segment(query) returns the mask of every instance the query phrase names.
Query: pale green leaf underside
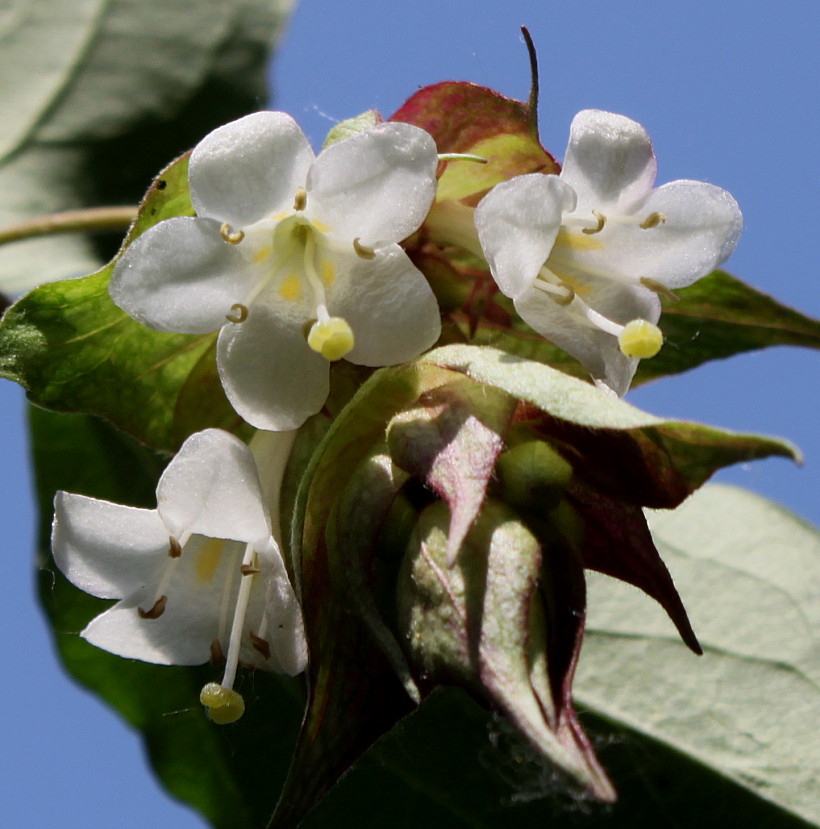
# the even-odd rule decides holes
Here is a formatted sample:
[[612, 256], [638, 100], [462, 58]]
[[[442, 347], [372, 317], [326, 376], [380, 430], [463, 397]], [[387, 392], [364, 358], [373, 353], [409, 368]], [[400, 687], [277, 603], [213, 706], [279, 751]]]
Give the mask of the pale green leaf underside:
[[602, 576], [590, 574], [589, 620], [575, 687], [576, 701], [602, 715], [662, 741], [802, 818], [820, 823], [820, 743], [817, 739], [820, 699], [820, 533], [779, 506], [743, 490], [725, 486], [707, 486], [673, 512], [652, 512], [650, 518], [653, 534], [684, 601], [705, 653], [700, 659], [685, 650], [665, 614], [637, 590]]

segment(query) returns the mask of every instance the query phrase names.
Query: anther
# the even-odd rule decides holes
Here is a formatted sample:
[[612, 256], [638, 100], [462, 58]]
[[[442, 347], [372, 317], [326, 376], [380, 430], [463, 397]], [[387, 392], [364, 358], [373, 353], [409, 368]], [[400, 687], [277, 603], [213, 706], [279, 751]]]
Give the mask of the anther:
[[299, 212], [305, 210], [307, 199], [307, 193], [305, 189], [300, 187], [296, 191], [294, 198], [294, 203], [293, 210]]
[[236, 303], [231, 306], [231, 311], [236, 313], [226, 314], [226, 318], [229, 322], [239, 324], [247, 320], [249, 312], [248, 307], [242, 304]]
[[650, 213], [639, 226], [643, 229], [649, 229], [655, 227], [660, 224], [666, 223], [666, 218], [665, 214], [658, 212]]
[[252, 645], [265, 659], [270, 659], [271, 652], [269, 643], [264, 639], [258, 636], [251, 631], [247, 632]]
[[260, 572], [259, 568], [254, 565], [250, 564], [251, 565], [241, 564], [240, 567], [240, 571], [243, 576], [254, 575]]
[[226, 222], [221, 225], [219, 232], [222, 239], [227, 243], [233, 245], [239, 244], [244, 239], [245, 234], [242, 230], [232, 231], [229, 224]]
[[670, 301], [675, 302], [679, 301], [679, 297], [675, 294], [666, 286], [661, 283], [649, 278], [641, 278], [640, 283], [645, 287], [657, 294]]
[[146, 611], [139, 607], [137, 609], [139, 617], [143, 619], [155, 620], [163, 614], [167, 604], [167, 595], [163, 595], [158, 598], [150, 609]]
[[575, 298], [576, 295], [574, 289], [570, 286], [562, 283], [561, 287], [565, 289], [566, 293], [562, 295], [561, 294], [553, 293], [549, 294], [552, 300], [557, 304], [561, 306], [567, 306], [571, 304]]
[[603, 214], [596, 210], [591, 211], [597, 222], [597, 226], [593, 228], [583, 228], [581, 232], [588, 235], [592, 235], [602, 231], [606, 223], [606, 218]]
[[210, 658], [211, 664], [215, 666], [221, 664], [226, 660], [220, 643], [218, 639], [213, 639], [210, 645]]
[[179, 558], [182, 554], [182, 547], [177, 539], [172, 536], [169, 539], [169, 543], [168, 556], [172, 558]]
[[376, 254], [374, 249], [360, 243], [360, 237], [356, 237], [353, 241], [354, 250], [359, 257], [363, 259], [370, 260], [374, 259]]

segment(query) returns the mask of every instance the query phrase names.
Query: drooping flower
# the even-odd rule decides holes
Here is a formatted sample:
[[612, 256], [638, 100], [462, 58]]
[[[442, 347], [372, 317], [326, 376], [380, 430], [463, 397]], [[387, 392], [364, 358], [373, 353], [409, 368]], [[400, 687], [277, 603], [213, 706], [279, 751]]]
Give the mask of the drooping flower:
[[662, 335], [656, 325], [661, 312], [659, 296], [695, 282], [727, 259], [736, 246], [743, 224], [740, 210], [729, 192], [710, 184], [682, 179], [653, 189], [657, 166], [649, 137], [641, 125], [623, 116], [590, 109], [574, 117], [563, 168], [559, 176], [535, 174], [518, 176], [493, 188], [476, 207], [475, 222], [484, 255], [502, 292], [513, 299], [517, 312], [531, 327], [581, 361], [599, 385], [622, 395], [627, 391], [639, 359], [654, 356], [662, 345]]
[[294, 429], [324, 405], [329, 389], [329, 362], [343, 358], [366, 367], [398, 364], [416, 356], [436, 342], [440, 332], [439, 307], [427, 282], [398, 244], [420, 227], [435, 194], [436, 145], [425, 131], [407, 124], [385, 123], [329, 146], [316, 158], [301, 130], [286, 113], [261, 111], [216, 129], [192, 151], [189, 166], [190, 194], [197, 216], [172, 218], [151, 227], [124, 250], [111, 275], [110, 294], [117, 305], [146, 326], [162, 331], [201, 333], [219, 330], [216, 364], [225, 390], [236, 411], [257, 428], [275, 430]]
[[[238, 664], [293, 675], [305, 669], [307, 654], [301, 611], [284, 564], [251, 451], [242, 441], [221, 430], [209, 429], [189, 437], [164, 472], [157, 487], [157, 509], [134, 508], [61, 491], [56, 496], [52, 543], [56, 565], [73, 584], [94, 596], [120, 601], [91, 621], [81, 634], [91, 644], [121, 656], [164, 665], [195, 665], [210, 661], [226, 663], [223, 680], [206, 685], [201, 698], [214, 722], [232, 722], [244, 712], [244, 702], [233, 686]], [[286, 459], [290, 443], [281, 445]]]

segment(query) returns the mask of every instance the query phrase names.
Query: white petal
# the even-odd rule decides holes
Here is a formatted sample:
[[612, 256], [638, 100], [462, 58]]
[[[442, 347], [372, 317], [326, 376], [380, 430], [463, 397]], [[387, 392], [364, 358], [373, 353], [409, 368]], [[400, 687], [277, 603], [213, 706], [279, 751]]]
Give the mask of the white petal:
[[266, 667], [291, 675], [296, 675], [305, 669], [307, 662], [307, 647], [301, 610], [278, 549], [272, 544], [267, 553], [260, 553], [260, 570], [265, 582], [265, 609], [267, 614], [268, 630], [266, 638], [272, 645], [272, 656], [278, 664]]
[[281, 302], [272, 308], [260, 300], [253, 304], [246, 322], [224, 326], [218, 339], [217, 364], [224, 389], [235, 410], [247, 421], [257, 428], [278, 431], [297, 428], [311, 415], [319, 411], [327, 398], [329, 387], [329, 365], [325, 359], [310, 349], [302, 332], [302, 324], [310, 314], [296, 320], [284, 315], [289, 303]]
[[656, 163], [649, 137], [642, 125], [623, 116], [597, 110], [585, 110], [576, 115], [571, 125], [569, 141], [561, 174], [561, 178], [577, 192], [579, 210], [596, 210], [605, 213], [617, 205], [628, 204], [645, 195], [653, 185], [656, 173]]
[[665, 222], [647, 230], [634, 227], [622, 228], [628, 232], [613, 238], [614, 245], [607, 244], [607, 253], [618, 265], [620, 270], [637, 278], [649, 277], [673, 289], [686, 286], [712, 271], [726, 260], [735, 249], [742, 230], [742, 215], [736, 200], [726, 191], [711, 184], [695, 181], [681, 180], [666, 184], [650, 192], [647, 197], [632, 207], [631, 212], [640, 216], [659, 212], [667, 218]]
[[375, 259], [364, 260], [351, 253], [347, 272], [340, 268], [328, 299], [330, 314], [345, 318], [353, 330], [355, 347], [345, 358], [358, 365], [375, 366], [395, 365], [414, 358], [434, 344], [440, 335], [441, 328], [439, 305], [427, 281], [397, 244], [378, 250]]
[[309, 215], [327, 225], [334, 236], [349, 241], [359, 237], [364, 245], [400, 242], [418, 229], [430, 208], [435, 193], [437, 158], [435, 142], [425, 131], [407, 124], [386, 123], [332, 145], [322, 152], [310, 170], [307, 181], [307, 211]]
[[475, 223], [481, 245], [494, 277], [503, 293], [512, 298], [518, 297], [529, 289], [549, 255], [561, 224], [562, 211], [572, 209], [574, 205], [574, 193], [555, 175], [530, 174], [516, 177], [494, 187], [479, 203], [475, 212]]
[[137, 509], [70, 493], [58, 492], [55, 498], [55, 514], [52, 533], [52, 549], [57, 566], [73, 584], [88, 593], [101, 598], [122, 598], [147, 585], [155, 585], [168, 558], [169, 534], [155, 510]]
[[188, 333], [205, 333], [213, 331], [225, 324], [225, 317], [234, 303], [242, 302], [253, 283], [253, 273], [234, 246], [224, 243], [219, 234], [219, 226], [211, 220], [180, 217], [161, 222], [144, 233], [129, 246], [115, 264], [108, 290], [114, 303], [145, 326], [161, 331]]
[[163, 474], [157, 488], [158, 513], [168, 528], [177, 538], [185, 531], [215, 538], [261, 543], [271, 534], [270, 522], [263, 501], [256, 465], [249, 449], [241, 440], [219, 429], [208, 429], [189, 436]]
[[292, 118], [282, 112], [257, 112], [218, 128], [205, 137], [192, 152], [189, 164], [189, 180], [192, 203], [198, 214], [229, 224], [235, 231], [292, 205], [296, 189], [304, 186], [306, 174], [315, 157], [305, 136]]

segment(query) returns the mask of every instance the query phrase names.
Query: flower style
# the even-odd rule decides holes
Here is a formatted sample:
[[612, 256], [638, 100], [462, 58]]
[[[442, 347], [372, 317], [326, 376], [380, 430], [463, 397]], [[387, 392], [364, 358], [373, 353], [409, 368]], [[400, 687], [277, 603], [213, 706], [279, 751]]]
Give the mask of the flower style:
[[591, 373], [597, 384], [621, 396], [627, 391], [639, 359], [654, 356], [662, 346], [662, 335], [656, 325], [661, 311], [659, 298], [696, 281], [727, 259], [736, 246], [743, 222], [737, 203], [727, 191], [706, 183], [681, 179], [653, 189], [657, 163], [645, 128], [626, 117], [596, 110], [580, 111], [572, 123], [563, 169], [559, 176], [536, 174], [518, 176], [493, 188], [476, 207], [475, 222], [482, 249], [501, 292], [513, 299], [517, 312], [530, 326], [580, 361]]
[[214, 428], [190, 436], [163, 473], [157, 488], [157, 508], [152, 510], [133, 508], [61, 491], [56, 495], [52, 543], [56, 564], [73, 584], [96, 597], [120, 600], [96, 618], [80, 634], [92, 644], [121, 656], [164, 665], [190, 665], [226, 661], [223, 682], [205, 685], [201, 698], [214, 722], [232, 722], [244, 712], [244, 702], [233, 686], [238, 664], [294, 675], [305, 669], [307, 654], [301, 611], [276, 541], [270, 513], [265, 507], [256, 464], [249, 448], [236, 437]]
[[114, 303], [146, 326], [162, 331], [202, 333], [218, 330], [217, 365], [225, 391], [236, 411], [257, 428], [272, 430], [294, 429], [323, 406], [329, 390], [329, 362], [343, 358], [364, 366], [384, 366], [408, 361], [432, 345], [441, 333], [437, 301], [426, 280], [398, 245], [421, 226], [435, 193], [437, 157], [435, 143], [425, 131], [407, 124], [385, 123], [329, 146], [316, 158], [303, 133], [290, 116], [279, 112], [259, 112], [218, 128], [193, 149], [189, 165], [190, 194], [197, 216], [171, 218], [152, 227], [126, 248], [114, 267], [109, 290]]

